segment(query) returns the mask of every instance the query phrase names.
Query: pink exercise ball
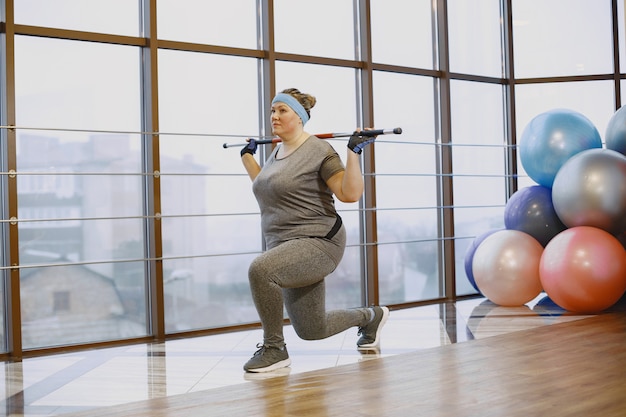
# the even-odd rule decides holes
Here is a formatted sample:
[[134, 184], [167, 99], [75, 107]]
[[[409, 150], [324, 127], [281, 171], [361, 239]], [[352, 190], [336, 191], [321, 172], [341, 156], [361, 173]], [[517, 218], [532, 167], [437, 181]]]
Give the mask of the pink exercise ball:
[[541, 258], [539, 271], [541, 283], [545, 292], [559, 306], [569, 311], [579, 313], [597, 313], [614, 305], [626, 291], [626, 251], [618, 239], [606, 231], [595, 227], [587, 226], [579, 226], [570, 228], [560, 233], [551, 240], [546, 247]]
[[539, 275], [539, 264], [543, 250], [542, 245], [533, 237], [527, 233], [515, 230], [499, 230], [487, 237], [478, 247], [475, 252], [472, 267], [475, 281], [481, 293], [494, 303], [503, 306], [521, 306], [535, 298], [542, 290]]

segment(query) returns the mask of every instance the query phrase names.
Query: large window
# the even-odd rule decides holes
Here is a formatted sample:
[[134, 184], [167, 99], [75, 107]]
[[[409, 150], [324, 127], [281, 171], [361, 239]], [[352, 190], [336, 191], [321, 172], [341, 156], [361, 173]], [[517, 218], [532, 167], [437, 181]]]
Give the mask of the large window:
[[[248, 327], [258, 321], [248, 286], [247, 269], [251, 260], [264, 250], [258, 207], [237, 149], [247, 138], [268, 135], [269, 103], [274, 93], [293, 86], [318, 98], [306, 128], [309, 133], [349, 133], [358, 127], [403, 128], [402, 135], [383, 135], [360, 157], [367, 184], [365, 197], [355, 204], [336, 203], [349, 235], [344, 259], [327, 280], [328, 309], [378, 303], [405, 306], [477, 293], [465, 275], [464, 255], [474, 236], [502, 227], [504, 209], [511, 192], [534, 183], [514, 159], [524, 126], [537, 114], [555, 108], [569, 108], [585, 114], [602, 133], [626, 91], [625, 2], [606, 0], [369, 0], [273, 0], [112, 0], [107, 2], [19, 0], [10, 8], [1, 0], [0, 79], [0, 269], [5, 285], [0, 286], [0, 350], [20, 354], [55, 347], [198, 333], [211, 329]], [[345, 161], [347, 136], [329, 140]], [[266, 144], [256, 155], [261, 165], [273, 146]], [[20, 301], [21, 315], [7, 314], [6, 306]], [[7, 285], [9, 276], [18, 277], [19, 287]], [[614, 46], [620, 57], [614, 64]]]

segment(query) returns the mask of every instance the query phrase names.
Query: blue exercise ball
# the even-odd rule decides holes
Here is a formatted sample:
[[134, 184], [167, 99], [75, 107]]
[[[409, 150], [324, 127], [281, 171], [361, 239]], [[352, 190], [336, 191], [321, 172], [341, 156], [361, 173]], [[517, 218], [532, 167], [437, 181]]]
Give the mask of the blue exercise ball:
[[483, 233], [475, 237], [474, 239], [466, 251], [464, 260], [464, 264], [466, 275], [469, 281], [472, 286], [477, 292], [482, 293], [476, 284], [474, 276], [472, 267], [474, 255], [476, 250], [481, 243], [489, 236], [495, 232], [503, 229], [495, 229]]
[[561, 307], [553, 301], [550, 297], [546, 295], [537, 302], [533, 308], [533, 312], [537, 312], [541, 316], [545, 316], [549, 317], [560, 316], [567, 312]]
[[521, 189], [514, 193], [506, 204], [504, 215], [505, 227], [510, 230], [516, 230], [524, 232], [532, 236], [544, 247], [555, 236], [566, 228], [558, 216], [554, 208], [552, 201], [552, 190], [546, 186], [537, 185]]
[[609, 121], [605, 134], [605, 140], [606, 148], [616, 151], [626, 156], [626, 106], [623, 106], [615, 112]]
[[587, 117], [575, 111], [567, 109], [554, 109], [535, 116], [524, 129], [519, 143], [520, 157], [522, 165], [529, 177], [540, 185], [551, 188], [555, 177], [561, 166], [572, 156], [584, 150], [602, 147], [602, 139], [596, 127]]
[[580, 226], [589, 226], [598, 228], [617, 236], [626, 231], [626, 157], [618, 152], [608, 149], [591, 149], [579, 153], [566, 162], [556, 176], [552, 190], [552, 197], [555, 210], [562, 222], [569, 228]]

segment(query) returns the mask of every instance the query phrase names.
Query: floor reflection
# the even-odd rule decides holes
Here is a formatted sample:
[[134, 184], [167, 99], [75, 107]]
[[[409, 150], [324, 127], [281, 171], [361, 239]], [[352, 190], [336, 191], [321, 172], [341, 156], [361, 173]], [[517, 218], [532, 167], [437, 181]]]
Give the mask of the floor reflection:
[[588, 317], [569, 313], [560, 308], [543, 294], [526, 305], [519, 307], [500, 307], [483, 298], [392, 311], [382, 334], [381, 349], [362, 351], [356, 350], [356, 328], [321, 341], [302, 341], [290, 327], [284, 328], [292, 363], [291, 367], [265, 374], [246, 374], [241, 367], [252, 354], [262, 335], [260, 330], [254, 330], [156, 343], [87, 351], [26, 359], [20, 363], [0, 363], [4, 378], [0, 378], [3, 385], [1, 410], [8, 416], [51, 416], [138, 401], [200, 391], [263, 380], [278, 384], [289, 375], [365, 361], [503, 334]]

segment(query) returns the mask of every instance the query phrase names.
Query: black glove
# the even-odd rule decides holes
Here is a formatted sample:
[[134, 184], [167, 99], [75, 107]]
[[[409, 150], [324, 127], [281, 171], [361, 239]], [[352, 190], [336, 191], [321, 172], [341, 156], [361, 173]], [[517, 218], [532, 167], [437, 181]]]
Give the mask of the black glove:
[[358, 154], [361, 154], [364, 147], [374, 142], [377, 136], [364, 136], [362, 132], [355, 131], [350, 138], [347, 146], [349, 149]]
[[257, 149], [257, 144], [255, 139], [250, 138], [248, 143], [245, 147], [241, 149], [241, 153], [240, 151], [242, 157], [247, 153], [253, 155], [256, 153]]

